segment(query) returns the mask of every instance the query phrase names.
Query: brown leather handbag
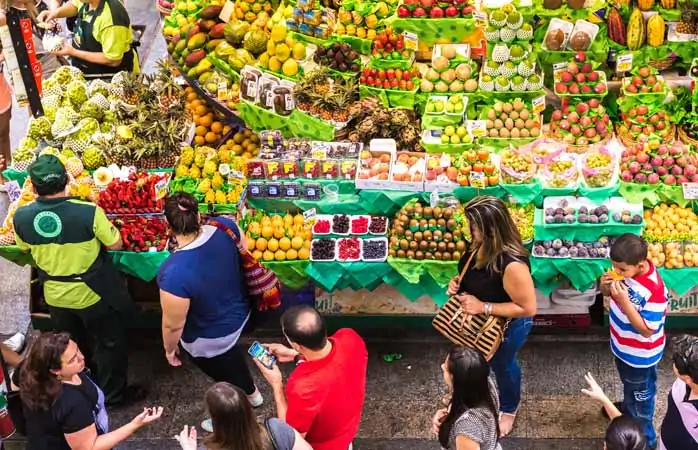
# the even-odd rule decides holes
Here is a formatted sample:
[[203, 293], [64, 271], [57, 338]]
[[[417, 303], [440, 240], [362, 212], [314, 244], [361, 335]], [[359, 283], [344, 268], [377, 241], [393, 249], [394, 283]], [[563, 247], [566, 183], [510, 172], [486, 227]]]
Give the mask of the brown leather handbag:
[[[469, 315], [462, 310], [460, 300], [453, 295], [443, 306], [436, 315], [432, 322], [435, 329], [454, 344], [469, 347], [479, 350], [488, 361], [492, 359], [502, 342], [510, 319], [485, 314]], [[459, 276], [459, 284], [470, 266], [476, 251], [473, 251]]]

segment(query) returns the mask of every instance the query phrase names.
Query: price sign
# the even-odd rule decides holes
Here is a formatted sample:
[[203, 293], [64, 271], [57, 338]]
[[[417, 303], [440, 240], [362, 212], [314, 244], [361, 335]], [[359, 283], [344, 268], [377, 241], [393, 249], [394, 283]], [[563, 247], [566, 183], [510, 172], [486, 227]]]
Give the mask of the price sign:
[[404, 40], [404, 47], [406, 50], [417, 51], [418, 47], [418, 38], [417, 34], [409, 32], [405, 32], [404, 34], [403, 32]]
[[486, 11], [473, 11], [472, 15], [475, 22], [476, 27], [483, 28], [487, 28], [488, 24], [488, 16]]
[[622, 73], [623, 72], [627, 72], [631, 70], [633, 65], [633, 53], [627, 53], [618, 56], [616, 62], [616, 72]]
[[433, 208], [437, 207], [439, 203], [439, 195], [438, 190], [434, 190], [429, 196], [430, 206]]
[[21, 189], [17, 181], [9, 181], [5, 183], [6, 191], [11, 204], [12, 203], [18, 200], [21, 196]]
[[229, 164], [224, 163], [219, 165], [219, 173], [223, 176], [227, 176], [230, 172], [231, 170]]
[[470, 133], [473, 137], [483, 137], [487, 135], [487, 129], [485, 120], [472, 120], [467, 122], [467, 126]]
[[486, 176], [484, 172], [470, 172], [470, 185], [473, 187], [482, 188], [486, 187], [485, 183], [486, 179]]
[[694, 200], [698, 199], [698, 182], [689, 182], [687, 183], [682, 183], [683, 193], [684, 198]]
[[532, 111], [535, 113], [541, 113], [545, 110], [546, 104], [546, 99], [545, 95], [542, 95], [532, 100]]
[[303, 213], [304, 222], [307, 223], [315, 219], [316, 215], [316, 211], [315, 207], [305, 211]]
[[226, 23], [228, 23], [232, 17], [234, 10], [235, 3], [231, 0], [227, 0], [222, 9], [219, 15], [219, 19]]
[[156, 200], [164, 199], [168, 192], [168, 179], [165, 177], [156, 183], [154, 187], [155, 191], [155, 196]]
[[553, 70], [554, 72], [558, 72], [564, 69], [568, 66], [568, 62], [561, 62], [553, 64]]
[[220, 101], [226, 101], [228, 97], [228, 91], [227, 84], [225, 81], [221, 81], [218, 85], [217, 94], [217, 99]]

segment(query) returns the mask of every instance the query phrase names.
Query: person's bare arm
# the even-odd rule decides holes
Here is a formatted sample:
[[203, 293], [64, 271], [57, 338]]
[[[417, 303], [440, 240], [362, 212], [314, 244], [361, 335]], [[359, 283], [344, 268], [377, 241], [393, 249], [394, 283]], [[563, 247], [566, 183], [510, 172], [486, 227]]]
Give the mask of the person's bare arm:
[[175, 352], [182, 334], [190, 304], [190, 299], [176, 296], [160, 289], [160, 298], [162, 310], [162, 333], [164, 348], [166, 353], [170, 353]]
[[[277, 411], [277, 417], [281, 420], [285, 422], [287, 414], [288, 406], [283, 387], [281, 384], [276, 386], [272, 386], [274, 399]], [[306, 436], [303, 433], [302, 436]]]
[[[77, 16], [78, 8], [71, 2], [73, 1], [69, 1], [55, 9], [46, 10], [39, 13], [36, 19], [38, 23], [47, 23], [52, 21], [56, 19], [63, 18], [73, 17]], [[52, 3], [50, 6], [54, 5]]]
[[465, 436], [456, 436], [456, 450], [480, 450], [480, 445], [476, 442], [469, 438]]
[[111, 432], [102, 435], [98, 435], [94, 424], [74, 433], [64, 434], [66, 440], [69, 446], [73, 450], [111, 450], [135, 433], [141, 427], [159, 418], [162, 414], [163, 408], [158, 408], [146, 409], [127, 424]]
[[506, 267], [503, 278], [503, 287], [513, 302], [499, 303], [492, 304], [492, 314], [496, 316], [513, 318], [526, 317], [533, 317], [537, 311], [536, 296], [533, 282], [529, 267], [525, 263], [519, 262], [513, 262]]
[[610, 289], [612, 297], [627, 317], [634, 329], [644, 337], [647, 338], [651, 337], [655, 331], [648, 327], [647, 324], [634, 304], [630, 301], [627, 287], [621, 282], [614, 282]]
[[22, 359], [22, 358], [19, 354], [12, 350], [4, 344], [0, 342], [0, 350], [2, 354], [2, 357], [8, 366], [15, 368], [18, 366]]

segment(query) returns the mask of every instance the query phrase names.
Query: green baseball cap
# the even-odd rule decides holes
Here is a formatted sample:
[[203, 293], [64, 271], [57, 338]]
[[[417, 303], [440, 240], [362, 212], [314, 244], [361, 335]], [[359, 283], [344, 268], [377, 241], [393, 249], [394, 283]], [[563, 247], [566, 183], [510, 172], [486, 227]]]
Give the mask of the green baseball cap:
[[67, 172], [62, 162], [54, 155], [47, 154], [41, 156], [33, 163], [29, 166], [28, 171], [29, 176], [32, 183], [35, 187], [49, 188], [53, 186], [57, 192], [64, 188], [67, 182]]

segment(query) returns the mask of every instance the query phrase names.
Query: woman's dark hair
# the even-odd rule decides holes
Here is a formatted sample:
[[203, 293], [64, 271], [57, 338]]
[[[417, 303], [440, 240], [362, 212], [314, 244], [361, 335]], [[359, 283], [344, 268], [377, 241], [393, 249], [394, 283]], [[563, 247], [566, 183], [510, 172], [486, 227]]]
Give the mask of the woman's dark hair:
[[605, 437], [606, 450], [647, 450], [646, 439], [642, 429], [638, 423], [631, 417], [627, 415], [622, 415], [612, 420], [607, 429]]
[[447, 369], [452, 377], [452, 393], [450, 409], [439, 430], [439, 441], [443, 448], [449, 448], [449, 440], [452, 428], [458, 418], [462, 416], [467, 410], [478, 407], [485, 407], [489, 409], [495, 420], [496, 428], [496, 436], [499, 436], [499, 427], [498, 412], [494, 397], [489, 380], [490, 368], [483, 355], [478, 351], [470, 348], [460, 347], [455, 347], [449, 352]]
[[205, 402], [213, 424], [213, 434], [204, 440], [207, 448], [214, 450], [272, 450], [272, 444], [265, 428], [257, 422], [256, 417], [244, 391], [237, 387], [225, 382], [218, 382], [208, 389], [205, 395]]
[[67, 333], [46, 332], [41, 334], [33, 344], [20, 370], [20, 394], [23, 404], [31, 410], [48, 411], [60, 394], [62, 386], [61, 382], [52, 371], [59, 371], [62, 366], [62, 357], [69, 345], [70, 337]]
[[688, 335], [682, 335], [675, 338], [673, 342], [674, 349], [673, 354], [673, 362], [679, 375], [689, 376], [694, 383], [698, 383], [698, 338]]
[[182, 235], [187, 235], [197, 233], [200, 229], [201, 225], [199, 220], [198, 201], [192, 195], [182, 192], [177, 192], [169, 197], [165, 205], [165, 216], [170, 227], [175, 234]]
[[499, 198], [492, 196], [477, 196], [464, 206], [464, 211], [470, 227], [474, 227], [480, 232], [482, 241], [475, 244], [473, 251], [483, 250], [477, 254], [477, 259], [473, 265], [479, 268], [485, 268], [494, 273], [501, 273], [504, 253], [519, 260], [528, 257], [529, 253], [523, 246], [520, 233], [505, 203]]

